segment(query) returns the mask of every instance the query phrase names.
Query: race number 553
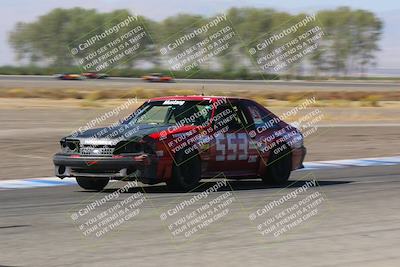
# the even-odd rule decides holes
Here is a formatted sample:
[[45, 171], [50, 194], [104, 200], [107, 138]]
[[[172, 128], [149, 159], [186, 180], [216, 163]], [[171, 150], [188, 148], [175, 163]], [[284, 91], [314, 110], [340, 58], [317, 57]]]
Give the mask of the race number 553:
[[227, 161], [240, 160], [248, 160], [248, 154], [249, 144], [248, 139], [246, 133], [228, 133], [226, 134], [221, 134], [216, 137], [216, 161], [222, 161], [229, 160]]

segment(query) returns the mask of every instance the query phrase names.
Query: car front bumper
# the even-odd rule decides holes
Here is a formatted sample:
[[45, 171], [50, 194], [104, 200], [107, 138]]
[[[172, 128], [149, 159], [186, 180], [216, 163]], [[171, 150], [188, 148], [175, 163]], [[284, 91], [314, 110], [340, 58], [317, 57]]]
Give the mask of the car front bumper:
[[55, 166], [55, 175], [60, 178], [71, 177], [105, 177], [118, 180], [139, 180], [148, 183], [157, 183], [157, 178], [156, 172], [157, 170], [157, 159], [152, 155], [145, 154], [125, 156], [111, 156], [113, 157], [71, 155], [67, 154], [58, 153], [53, 156], [53, 162]]

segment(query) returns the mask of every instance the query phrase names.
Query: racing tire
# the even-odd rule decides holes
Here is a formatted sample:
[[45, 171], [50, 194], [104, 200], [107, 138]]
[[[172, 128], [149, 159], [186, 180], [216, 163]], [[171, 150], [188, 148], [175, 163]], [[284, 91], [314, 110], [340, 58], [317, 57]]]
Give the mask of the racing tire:
[[287, 148], [277, 154], [271, 152], [271, 156], [268, 161], [266, 173], [262, 177], [263, 182], [267, 184], [277, 185], [281, 185], [286, 183], [290, 177], [292, 166], [292, 154], [290, 149]]
[[166, 182], [169, 189], [187, 192], [193, 189], [198, 185], [201, 178], [201, 161], [199, 155], [196, 153], [192, 153], [188, 155], [182, 152], [177, 152], [175, 160], [173, 163], [172, 178]]
[[76, 177], [76, 180], [79, 186], [84, 189], [89, 190], [96, 191], [100, 191], [104, 189], [108, 183], [109, 182], [109, 178], [100, 178], [82, 177]]

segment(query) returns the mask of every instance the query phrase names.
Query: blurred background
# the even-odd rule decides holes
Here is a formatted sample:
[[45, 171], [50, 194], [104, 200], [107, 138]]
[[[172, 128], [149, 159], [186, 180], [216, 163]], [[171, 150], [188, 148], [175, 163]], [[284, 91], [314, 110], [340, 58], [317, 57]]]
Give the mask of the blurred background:
[[[2, 0], [0, 13], [0, 173], [0, 266], [176, 266], [180, 264], [187, 266], [309, 266], [399, 267], [399, 237], [400, 141], [400, 1], [390, 0], [245, 0], [65, 0]], [[53, 154], [60, 151], [60, 139], [124, 104], [130, 99], [137, 100], [117, 114], [93, 126], [110, 125], [131, 114], [149, 98], [159, 96], [192, 95], [222, 95], [253, 99], [278, 116], [315, 98], [307, 107], [284, 119], [290, 124], [308, 116], [312, 131], [305, 138], [307, 169], [293, 173], [289, 187], [266, 186], [257, 180], [231, 181], [229, 186], [237, 199], [229, 209], [225, 202], [213, 202], [212, 207], [222, 206], [230, 211], [227, 217], [205, 229], [187, 242], [180, 242], [171, 235], [166, 222], [160, 222], [160, 215], [170, 207], [178, 207], [183, 198], [193, 199], [199, 191], [183, 194], [168, 191], [161, 185], [133, 187], [121, 196], [124, 201], [143, 191], [149, 201], [140, 206], [140, 214], [102, 239], [85, 238], [71, 216], [81, 208], [114, 192], [121, 183], [111, 183], [105, 191], [94, 194], [82, 191], [76, 186], [57, 186], [62, 183], [71, 185], [75, 180], [54, 178]], [[315, 50], [280, 71], [261, 71], [256, 58], [250, 56], [250, 46], [265, 39], [269, 34], [279, 32], [313, 13], [317, 17], [308, 27], [320, 26], [324, 34]], [[72, 47], [136, 14], [146, 33], [136, 54], [100, 71], [84, 68], [80, 61], [85, 53], [72, 56]], [[188, 71], [181, 69], [171, 71], [170, 54], [162, 55], [161, 50], [178, 37], [189, 34], [222, 13], [228, 17], [218, 28], [228, 25], [234, 29], [235, 36], [227, 41], [230, 48]], [[249, 217], [256, 209], [304, 186], [311, 179], [317, 180], [321, 194], [327, 200], [316, 216], [298, 227], [291, 228], [301, 217], [292, 217], [294, 209], [276, 221], [291, 231], [276, 239], [260, 235], [255, 222], [249, 221]], [[99, 50], [117, 37], [108, 36], [98, 41], [92, 48]], [[177, 52], [190, 48], [202, 38], [190, 38]], [[281, 42], [276, 42], [256, 56], [266, 55]], [[135, 26], [122, 27], [116, 35], [121, 37]], [[205, 210], [201, 200], [187, 209]], [[121, 218], [113, 216], [101, 221], [119, 222]], [[296, 205], [303, 196], [285, 203]], [[119, 201], [112, 196], [110, 204], [120, 205]], [[97, 206], [95, 213], [103, 211], [107, 206]], [[221, 193], [213, 192], [205, 203]], [[304, 31], [300, 30], [285, 40], [289, 40]], [[207, 226], [212, 217], [206, 217]]]
[[[4, 0], [0, 12], [2, 24], [0, 31], [0, 74], [48, 74], [79, 71], [68, 48], [69, 44], [81, 38], [89, 32], [100, 33], [113, 24], [113, 20], [131, 14], [139, 14], [153, 41], [147, 43], [146, 51], [109, 71], [111, 76], [138, 77], [148, 72], [158, 72], [169, 70], [158, 50], [165, 41], [178, 32], [189, 32], [218, 14], [226, 13], [241, 39], [226, 53], [217, 57], [213, 63], [200, 66], [193, 78], [258, 79], [257, 69], [251, 64], [247, 51], [243, 48], [248, 42], [276, 29], [286, 22], [308, 14], [316, 13], [319, 25], [323, 25], [325, 36], [316, 52], [279, 75], [285, 78], [302, 78], [373, 77], [398, 77], [400, 73], [398, 65], [399, 33], [396, 29], [400, 22], [397, 14], [400, 8], [400, 4], [395, 1], [337, 1], [333, 2], [313, 1], [302, 3], [293, 0], [269, 1], [204, 1], [200, 3], [185, 1], [128, 1], [124, 0], [72, 1], [59, 2], [46, 0], [32, 2], [27, 0]], [[280, 79], [277, 75], [270, 76], [266, 75], [262, 79]], [[185, 73], [175, 72], [176, 77], [186, 77]], [[108, 40], [104, 39], [100, 44], [106, 44]]]
[[[278, 115], [300, 104], [304, 99], [315, 97], [317, 101], [309, 108], [322, 110], [324, 117], [318, 126], [322, 127], [316, 134], [306, 139], [309, 152], [306, 160], [323, 160], [396, 155], [398, 151], [400, 119], [400, 73], [399, 62], [400, 36], [398, 31], [400, 2], [385, 0], [380, 1], [364, 0], [312, 1], [300, 2], [295, 0], [247, 1], [226, 0], [186, 1], [181, 0], [163, 1], [101, 0], [95, 1], [3, 0], [0, 12], [0, 125], [0, 141], [1, 153], [8, 156], [0, 161], [1, 179], [53, 176], [51, 157], [58, 149], [59, 139], [102, 114], [124, 103], [129, 98], [137, 98], [138, 102], [120, 116], [126, 116], [147, 99], [155, 96], [201, 94], [238, 96], [254, 99]], [[114, 66], [103, 70], [108, 76], [98, 76], [95, 72], [84, 77], [82, 66], [71, 53], [71, 47], [96, 34], [100, 34], [130, 16], [137, 15], [147, 34], [139, 52]], [[312, 23], [322, 28], [324, 35], [318, 43], [317, 49], [283, 71], [275, 72], [261, 71], [249, 53], [249, 45], [262, 40], [270, 33], [278, 32], [315, 13], [317, 19]], [[230, 41], [229, 49], [206, 61], [189, 73], [182, 70], [171, 71], [168, 59], [160, 53], [160, 49], [178, 37], [191, 32], [221, 14], [226, 14], [228, 19], [224, 24], [233, 28], [236, 34]], [[200, 40], [194, 38], [186, 41], [182, 49], [188, 48]], [[105, 45], [113, 39], [105, 38], [95, 44], [96, 49]], [[121, 36], [134, 27], [121, 28], [116, 35]], [[111, 118], [103, 123], [109, 125], [121, 118]], [[149, 79], [159, 81], [163, 76], [167, 82], [148, 83]], [[162, 73], [166, 76], [147, 75], [154, 72]], [[297, 117], [286, 119], [292, 123]], [[311, 110], [304, 110], [302, 116]]]

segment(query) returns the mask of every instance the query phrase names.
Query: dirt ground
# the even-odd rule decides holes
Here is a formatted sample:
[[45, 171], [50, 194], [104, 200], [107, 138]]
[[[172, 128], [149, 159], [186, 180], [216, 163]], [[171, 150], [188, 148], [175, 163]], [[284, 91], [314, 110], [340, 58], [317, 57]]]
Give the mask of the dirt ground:
[[[0, 99], [0, 150], [1, 154], [0, 167], [0, 179], [31, 178], [53, 176], [52, 156], [59, 148], [59, 138], [69, 134], [83, 125], [110, 110], [123, 103], [123, 100], [114, 100], [102, 101], [95, 107], [84, 107], [79, 100], [10, 99], [9, 99]], [[319, 108], [324, 115], [323, 119], [318, 123], [319, 127], [317, 131], [306, 138], [306, 146], [309, 151], [305, 161], [308, 161], [400, 155], [400, 109], [396, 106], [387, 105], [383, 107], [348, 108], [342, 107]], [[131, 113], [140, 103], [132, 105], [118, 115], [108, 119], [103, 124], [110, 124]], [[275, 105], [270, 108], [278, 116], [292, 107]], [[304, 114], [310, 111], [302, 110]]]

